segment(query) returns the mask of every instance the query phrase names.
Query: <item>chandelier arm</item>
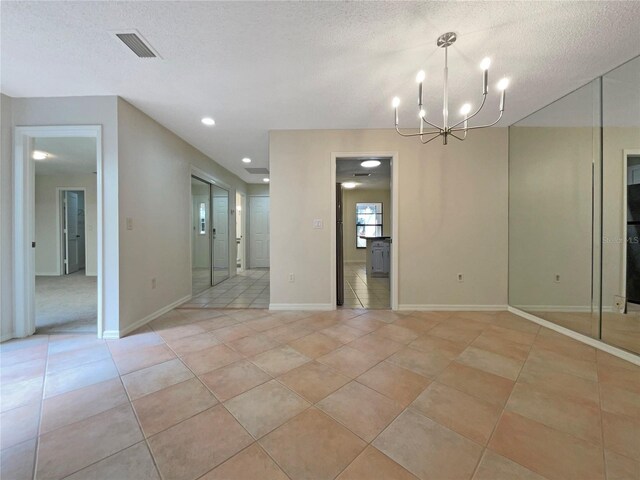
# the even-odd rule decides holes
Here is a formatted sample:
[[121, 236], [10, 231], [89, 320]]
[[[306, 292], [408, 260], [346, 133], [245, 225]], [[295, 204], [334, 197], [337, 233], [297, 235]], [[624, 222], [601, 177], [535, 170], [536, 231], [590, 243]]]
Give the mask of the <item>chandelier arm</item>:
[[411, 134], [403, 133], [399, 130], [398, 126], [396, 126], [396, 132], [402, 136], [407, 137], [412, 137], [424, 135], [428, 135], [435, 134], [440, 135], [442, 131], [438, 130], [437, 132], [431, 132], [415, 133]]
[[440, 137], [440, 133], [436, 134], [434, 134], [436, 135], [426, 141], [423, 141], [422, 138], [420, 140], [422, 144], [426, 144]]
[[503, 115], [503, 111], [501, 111], [499, 116], [497, 120], [490, 124], [474, 126], [466, 128], [457, 128], [451, 131], [458, 131], [471, 130], [490, 127], [498, 123], [501, 119]]
[[461, 139], [461, 137], [459, 137], [453, 133], [448, 133], [452, 136], [458, 140], [463, 141], [466, 139], [466, 129], [464, 135]]
[[432, 127], [438, 130], [438, 131], [442, 131], [443, 129], [440, 127], [430, 122], [425, 118], [426, 116], [425, 114], [425, 117], [420, 117], [421, 119], [421, 121], [423, 121]]
[[482, 101], [479, 108], [471, 115], [462, 120], [455, 124], [451, 127], [453, 129], [457, 127], [461, 124], [466, 120], [467, 121], [471, 119], [477, 115], [482, 109], [484, 107], [486, 100], [487, 96], [486, 92], [485, 94], [484, 92]]

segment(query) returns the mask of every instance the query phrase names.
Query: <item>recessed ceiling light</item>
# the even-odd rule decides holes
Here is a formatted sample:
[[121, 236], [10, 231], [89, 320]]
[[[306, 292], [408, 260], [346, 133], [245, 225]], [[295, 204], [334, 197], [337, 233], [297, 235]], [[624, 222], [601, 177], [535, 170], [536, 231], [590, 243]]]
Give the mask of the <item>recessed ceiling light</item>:
[[250, 158], [246, 157], [242, 159], [242, 162], [247, 163], [251, 163], [252, 160]]
[[207, 126], [211, 126], [215, 125], [215, 121], [213, 118], [209, 117], [205, 117], [201, 119], [201, 121], [202, 123]]
[[32, 158], [35, 160], [45, 160], [49, 155], [48, 153], [40, 151], [33, 151], [32, 154]]
[[356, 187], [357, 185], [357, 183], [353, 182], [346, 182], [342, 184], [344, 188], [348, 189], [352, 189]]
[[263, 178], [263, 182], [268, 183], [269, 183], [270, 179], [268, 178]]
[[367, 168], [373, 168], [378, 166], [382, 163], [380, 161], [376, 160], [367, 160], [362, 162], [361, 161], [361, 166]]

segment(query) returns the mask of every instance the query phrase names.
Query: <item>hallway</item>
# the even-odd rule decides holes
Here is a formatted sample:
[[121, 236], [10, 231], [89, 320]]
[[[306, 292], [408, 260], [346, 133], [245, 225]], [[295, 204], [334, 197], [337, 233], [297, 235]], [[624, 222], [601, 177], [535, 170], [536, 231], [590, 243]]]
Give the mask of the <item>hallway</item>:
[[201, 293], [196, 295], [189, 301], [178, 308], [187, 308], [256, 308], [263, 309], [269, 307], [269, 295], [270, 291], [269, 280], [269, 269], [251, 269], [240, 272], [234, 277], [224, 281], [217, 285], [208, 289]]

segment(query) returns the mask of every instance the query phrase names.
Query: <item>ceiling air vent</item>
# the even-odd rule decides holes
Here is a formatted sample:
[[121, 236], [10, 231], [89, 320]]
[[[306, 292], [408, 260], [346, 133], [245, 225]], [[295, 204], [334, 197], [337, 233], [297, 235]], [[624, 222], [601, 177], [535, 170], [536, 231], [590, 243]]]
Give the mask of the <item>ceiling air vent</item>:
[[354, 173], [353, 177], [368, 177], [372, 174], [370, 173]]
[[251, 174], [269, 174], [269, 170], [266, 168], [253, 168], [249, 167], [251, 168], [245, 168], [247, 172], [248, 172]]
[[157, 58], [161, 57], [157, 53], [142, 36], [140, 33], [135, 30], [131, 30], [127, 31], [123, 31], [111, 32], [117, 38], [137, 56], [140, 58]]

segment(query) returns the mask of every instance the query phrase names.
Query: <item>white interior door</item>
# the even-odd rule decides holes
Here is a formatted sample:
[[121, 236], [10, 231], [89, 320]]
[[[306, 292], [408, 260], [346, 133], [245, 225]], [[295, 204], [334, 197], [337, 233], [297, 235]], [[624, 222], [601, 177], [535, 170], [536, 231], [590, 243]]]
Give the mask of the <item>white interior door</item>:
[[64, 204], [65, 208], [65, 224], [64, 228], [65, 246], [65, 268], [66, 274], [77, 272], [80, 268], [79, 261], [79, 247], [80, 237], [78, 225], [78, 193], [72, 192], [65, 192]]
[[213, 184], [212, 186], [213, 248], [213, 281], [214, 285], [228, 278], [230, 274], [230, 261], [229, 257], [230, 253], [229, 230], [229, 192]]
[[250, 239], [250, 260], [252, 268], [264, 268], [270, 266], [269, 259], [269, 243], [270, 239], [269, 224], [269, 197], [250, 197], [249, 202], [250, 227], [249, 231]]

